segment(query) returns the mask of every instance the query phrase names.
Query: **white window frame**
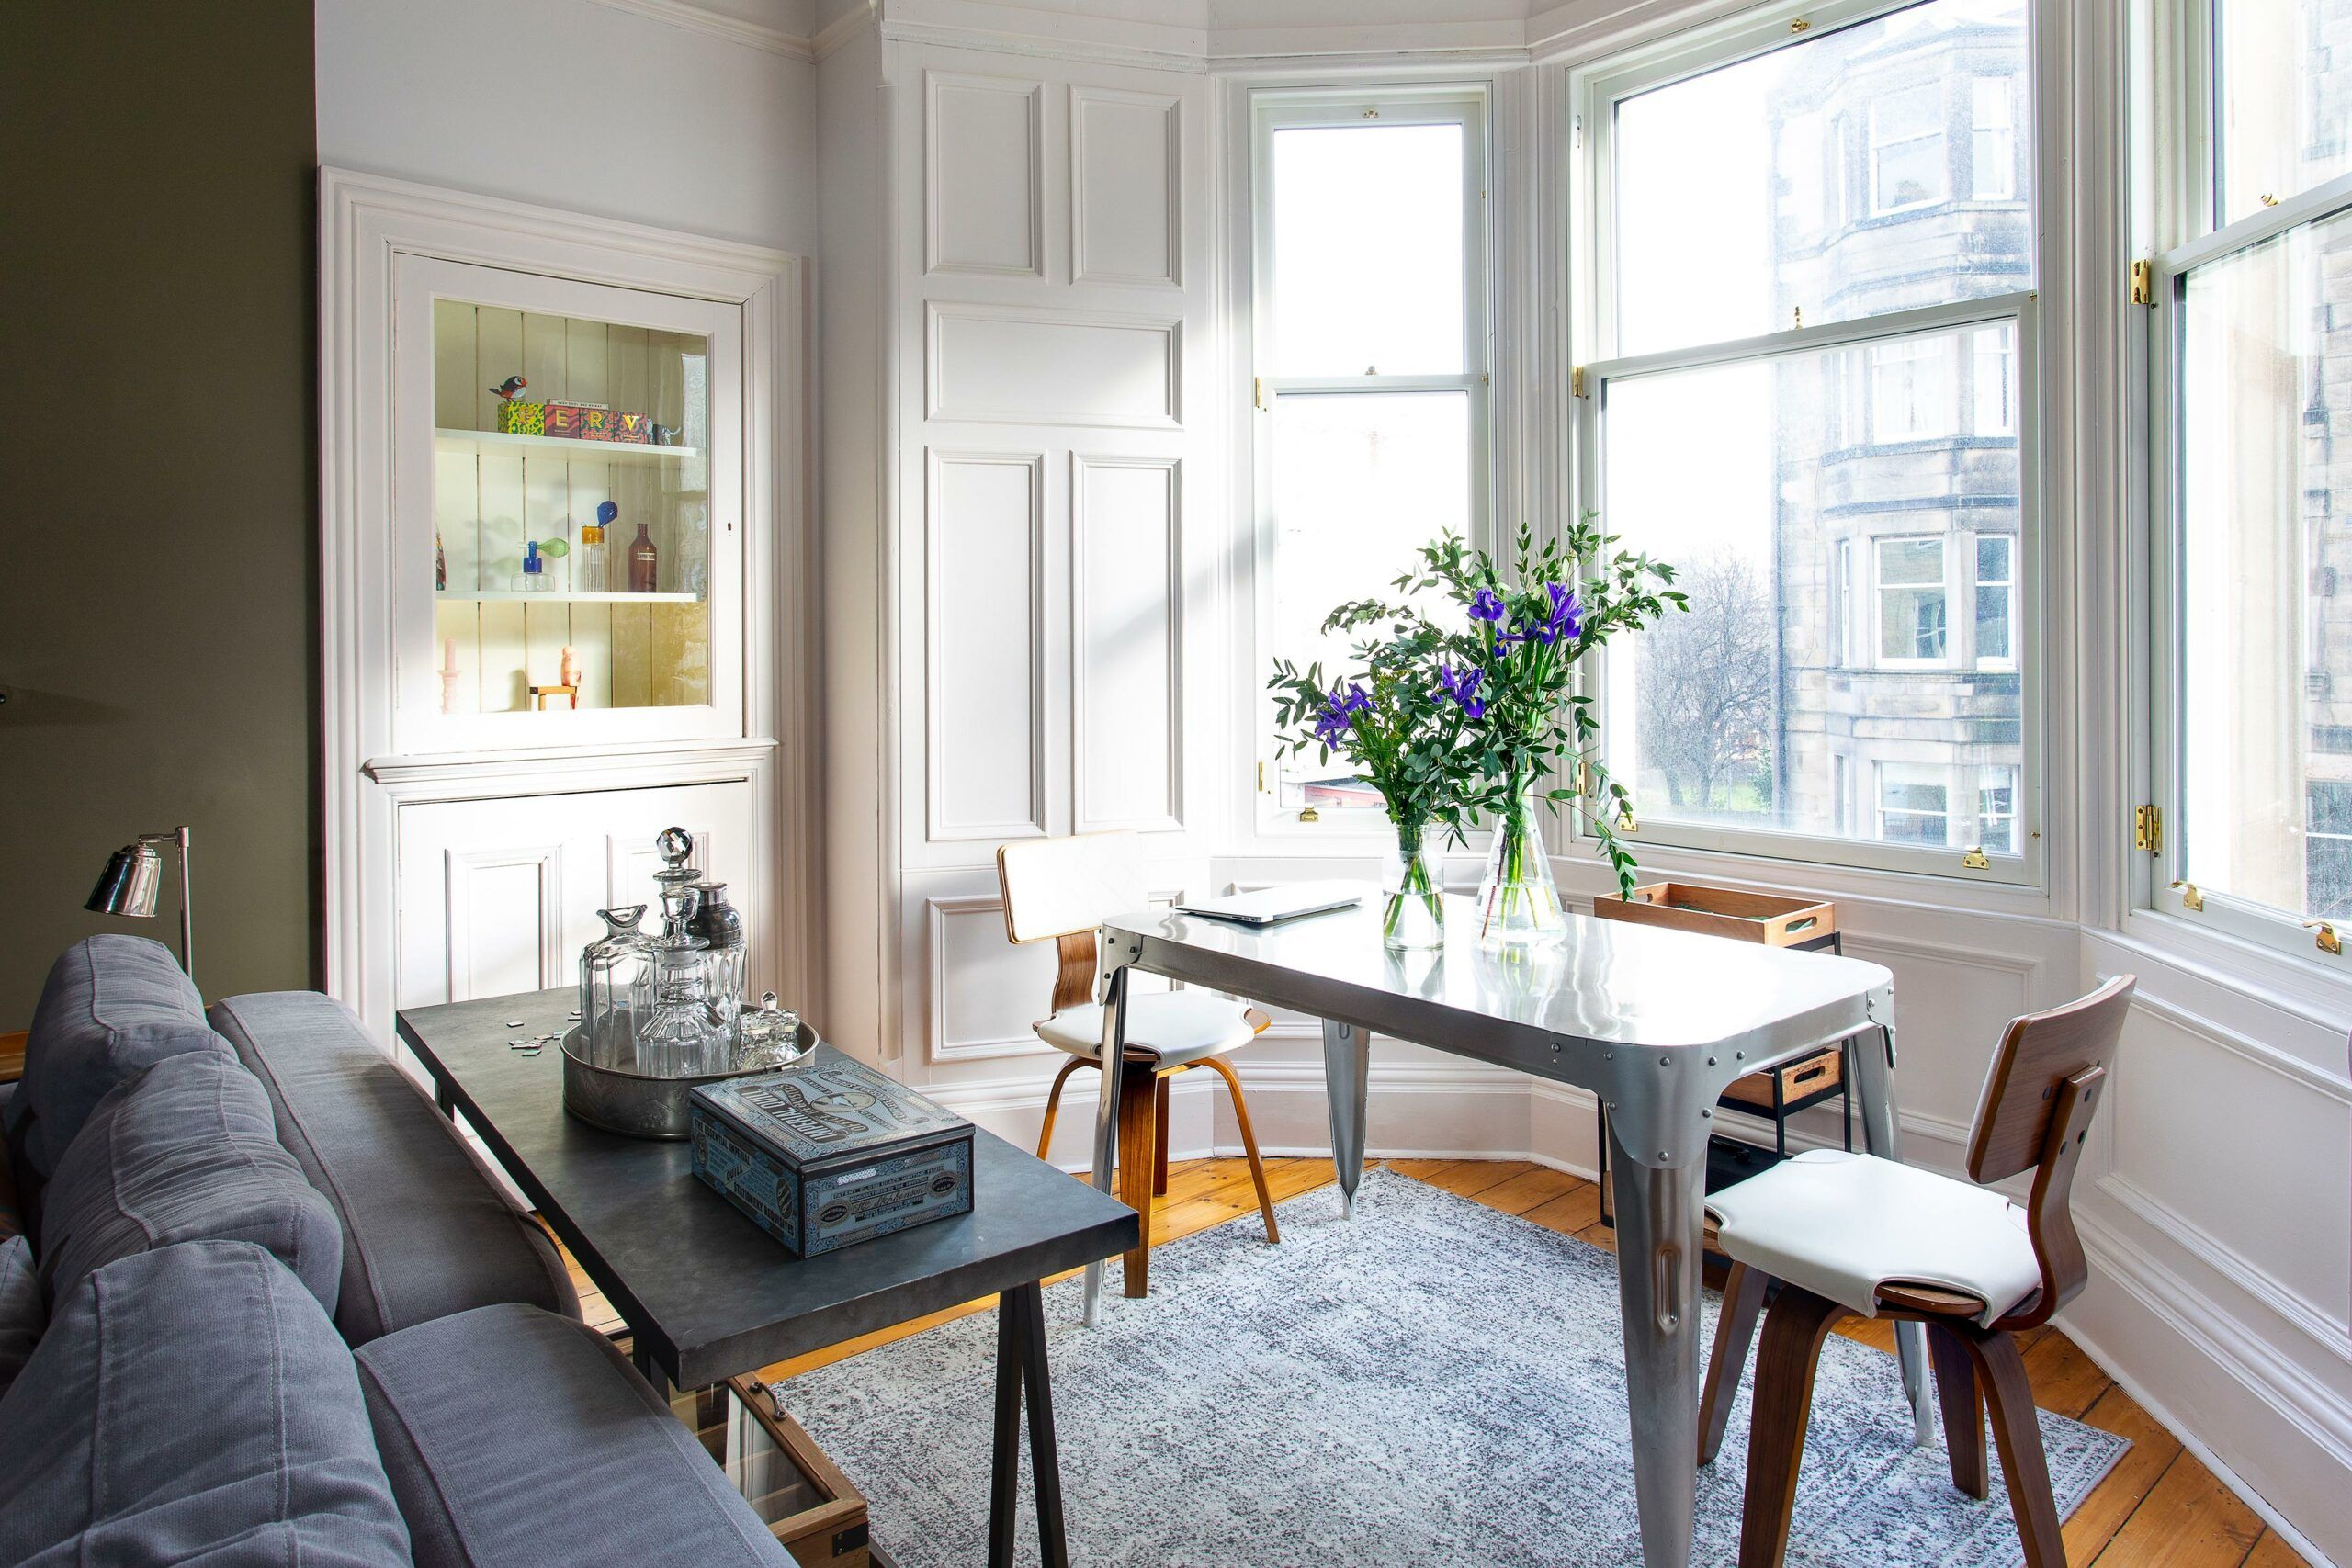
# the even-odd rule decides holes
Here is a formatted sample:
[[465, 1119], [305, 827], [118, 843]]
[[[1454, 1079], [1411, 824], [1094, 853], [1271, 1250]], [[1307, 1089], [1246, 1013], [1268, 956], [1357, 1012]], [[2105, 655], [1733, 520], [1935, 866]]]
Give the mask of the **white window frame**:
[[[1468, 396], [1471, 490], [1467, 509], [1473, 545], [1489, 547], [1493, 453], [1488, 369], [1491, 360], [1489, 204], [1487, 186], [1491, 118], [1489, 96], [1484, 87], [1456, 84], [1393, 84], [1352, 87], [1262, 88], [1250, 94], [1250, 381], [1242, 389], [1249, 416], [1254, 596], [1251, 649], [1240, 684], [1258, 773], [1250, 811], [1257, 835], [1283, 848], [1388, 837], [1385, 820], [1378, 809], [1326, 807], [1302, 821], [1302, 812], [1280, 806], [1279, 771], [1284, 759], [1273, 725], [1264, 675], [1276, 655], [1272, 623], [1277, 530], [1273, 514], [1273, 431], [1276, 402], [1284, 395], [1378, 395], [1408, 392], [1463, 392]], [[1301, 378], [1272, 376], [1273, 292], [1272, 138], [1281, 129], [1361, 127], [1369, 110], [1383, 125], [1457, 123], [1464, 126], [1464, 358], [1459, 374]]]
[[[1971, 79], [1971, 141], [1970, 192], [1972, 200], [2004, 202], [2015, 199], [2017, 186], [2017, 119], [2014, 78], [2006, 74], [1979, 74]], [[1987, 107], [1997, 106], [1998, 113], [1991, 121], [1986, 118]], [[1998, 175], [1988, 184], [1987, 173]]]
[[[1980, 868], [1966, 866], [1960, 851], [1892, 844], [1861, 836], [1859, 823], [1830, 834], [1639, 817], [1618, 833], [1640, 855], [1651, 845], [1737, 857], [2029, 887], [2042, 886], [2046, 678], [2043, 647], [2040, 302], [2036, 288], [1639, 355], [1620, 355], [1614, 334], [1613, 104], [1623, 98], [1905, 8], [1917, 0], [1831, 0], [1810, 6], [1781, 0], [1569, 73], [1570, 194], [1567, 212], [1572, 363], [1580, 362], [1584, 395], [1568, 399], [1567, 460], [1577, 506], [1597, 510], [1605, 490], [1601, 434], [1611, 384], [1643, 376], [1794, 355], [1978, 324], [2010, 323], [2018, 357], [2019, 490], [2017, 563], [2023, 582], [2012, 627], [2022, 667], [2035, 673], [2020, 684], [2019, 852]], [[1612, 692], [1605, 653], [1595, 658], [1585, 677], [1607, 732], [1610, 711], [1629, 694]], [[2039, 30], [2030, 32], [2027, 65], [2016, 79], [2018, 92], [2030, 96], [2041, 66]], [[1875, 608], [1860, 629], [1875, 649]], [[2047, 271], [2046, 253], [2036, 240], [2036, 274]], [[1843, 138], [1833, 132], [1844, 190]], [[2035, 204], [2044, 200], [2042, 182], [2036, 178]]]
[[[1868, 171], [1870, 217], [1892, 216], [1941, 204], [1951, 199], [1951, 179], [1948, 112], [1940, 81], [1917, 84], [1872, 101], [1868, 109]], [[1881, 188], [1880, 165], [1881, 154], [1892, 149], [1931, 140], [1940, 150], [1939, 189], [1915, 201], [1887, 202]], [[1881, 111], [1900, 96], [1925, 92], [1934, 97], [1936, 113], [1929, 130], [1897, 136], [1882, 133]]]
[[2181, 633], [2183, 593], [2179, 565], [2186, 539], [2184, 411], [2177, 385], [2190, 275], [2304, 227], [2352, 210], [2352, 174], [2344, 175], [2219, 229], [2221, 140], [2214, 130], [2220, 88], [2212, 49], [2218, 18], [2214, 0], [2183, 0], [2172, 11], [2175, 69], [2158, 86], [2190, 134], [2156, 143], [2165, 163], [2157, 175], [2174, 244], [2151, 261], [2152, 308], [2145, 314], [2149, 539], [2148, 558], [2145, 792], [2134, 796], [2154, 804], [2162, 816], [2162, 846], [2154, 854], [2138, 853], [2130, 908], [2294, 957], [2305, 969], [2352, 978], [2352, 953], [2330, 953], [2318, 945], [2303, 917], [2213, 888], [2188, 885], [2186, 847], [2196, 827], [2186, 810], [2179, 670], [2192, 651]]

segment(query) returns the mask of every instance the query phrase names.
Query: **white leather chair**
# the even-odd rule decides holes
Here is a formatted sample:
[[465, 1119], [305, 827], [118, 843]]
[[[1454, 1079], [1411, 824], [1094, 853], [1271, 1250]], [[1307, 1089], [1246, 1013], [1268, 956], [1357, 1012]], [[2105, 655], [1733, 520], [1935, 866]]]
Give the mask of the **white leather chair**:
[[[1007, 934], [1014, 943], [1057, 941], [1060, 961], [1049, 1016], [1034, 1025], [1041, 1040], [1071, 1055], [1054, 1079], [1036, 1152], [1047, 1156], [1065, 1083], [1079, 1066], [1098, 1066], [1103, 1010], [1091, 999], [1096, 977], [1096, 929], [1104, 918], [1143, 908], [1147, 901], [1135, 870], [1135, 836], [1127, 831], [1020, 840], [1000, 848], [997, 859]], [[1118, 1196], [1142, 1216], [1139, 1244], [1125, 1258], [1125, 1293], [1132, 1298], [1148, 1295], [1152, 1198], [1167, 1191], [1168, 1080], [1178, 1073], [1204, 1066], [1220, 1074], [1229, 1090], [1270, 1244], [1279, 1242], [1278, 1226], [1241, 1085], [1225, 1057], [1268, 1027], [1267, 1014], [1208, 992], [1189, 989], [1149, 993], [1130, 991], [1118, 1107]]]
[[[1714, 1459], [1769, 1285], [1782, 1282], [1764, 1323], [1756, 1384], [1738, 1568], [1777, 1568], [1785, 1556], [1819, 1350], [1833, 1325], [1849, 1314], [1925, 1323], [1955, 1485], [1981, 1500], [1990, 1490], [1983, 1412], [1988, 1405], [2028, 1568], [2065, 1568], [2064, 1551], [2031, 1393], [2014, 1334], [2043, 1325], [2086, 1284], [2086, 1262], [2068, 1210], [2073, 1176], [2123, 1021], [2135, 977], [2121, 975], [2074, 1004], [2012, 1021], [1996, 1054], [1972, 1128], [1966, 1182], [1863, 1155], [1820, 1149], [1799, 1156], [1709, 1197], [1721, 1250], [1733, 1260], [1702, 1398], [1700, 1463]], [[2022, 1209], [1985, 1185], [2030, 1171], [2035, 1176]]]

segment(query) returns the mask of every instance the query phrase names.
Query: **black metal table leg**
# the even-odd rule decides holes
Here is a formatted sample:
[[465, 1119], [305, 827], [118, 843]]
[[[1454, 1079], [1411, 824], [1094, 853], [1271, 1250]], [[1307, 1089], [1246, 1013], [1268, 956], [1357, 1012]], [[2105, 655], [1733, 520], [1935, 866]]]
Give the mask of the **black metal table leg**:
[[1046, 1343], [1041, 1283], [1034, 1281], [1006, 1291], [1000, 1295], [996, 1401], [992, 1460], [989, 1558], [990, 1568], [1011, 1568], [1013, 1562], [1023, 1405], [1025, 1390], [1041, 1558], [1044, 1568], [1068, 1568], [1069, 1559]]
[[435, 1103], [441, 1113], [454, 1121], [455, 1117], [455, 1106], [454, 1100], [445, 1083], [436, 1078], [435, 1085]]
[[1018, 1477], [1022, 1389], [1022, 1344], [1017, 1331], [1014, 1292], [1007, 1292], [1000, 1296], [996, 1396], [991, 1473], [989, 1560], [991, 1568], [1012, 1568]]

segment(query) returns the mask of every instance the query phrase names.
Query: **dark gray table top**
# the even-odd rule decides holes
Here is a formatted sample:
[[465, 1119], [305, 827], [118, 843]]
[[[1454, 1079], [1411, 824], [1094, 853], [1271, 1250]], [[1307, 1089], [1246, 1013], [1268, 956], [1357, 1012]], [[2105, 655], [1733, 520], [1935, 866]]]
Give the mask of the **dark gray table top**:
[[562, 1111], [560, 1051], [526, 1058], [508, 1047], [511, 1038], [564, 1029], [577, 993], [559, 990], [401, 1010], [397, 1030], [677, 1386], [696, 1387], [1127, 1250], [1139, 1236], [1135, 1211], [981, 1129], [974, 1133], [975, 1211], [808, 1259], [797, 1259], [693, 1174], [688, 1144], [632, 1139], [588, 1126]]

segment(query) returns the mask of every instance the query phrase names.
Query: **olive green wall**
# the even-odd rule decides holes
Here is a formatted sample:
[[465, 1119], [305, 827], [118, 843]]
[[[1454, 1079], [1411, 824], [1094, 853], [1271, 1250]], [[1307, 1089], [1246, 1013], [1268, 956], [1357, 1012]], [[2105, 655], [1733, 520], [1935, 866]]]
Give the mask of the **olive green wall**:
[[313, 15], [311, 1], [6, 0], [0, 15], [0, 1030], [24, 1027], [53, 955], [85, 932], [113, 928], [175, 939], [175, 904], [151, 921], [107, 920], [79, 909], [109, 851], [136, 832], [189, 823], [194, 834], [197, 980], [209, 996], [312, 984], [316, 964], [315, 354]]

